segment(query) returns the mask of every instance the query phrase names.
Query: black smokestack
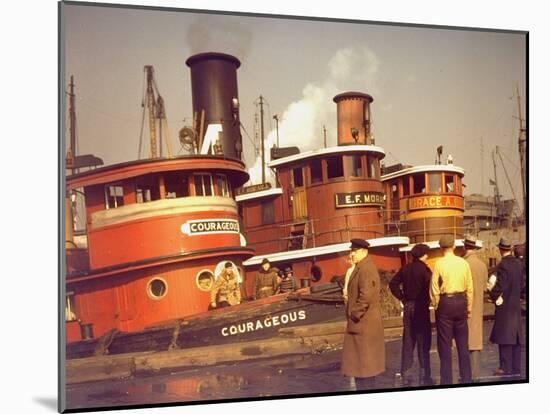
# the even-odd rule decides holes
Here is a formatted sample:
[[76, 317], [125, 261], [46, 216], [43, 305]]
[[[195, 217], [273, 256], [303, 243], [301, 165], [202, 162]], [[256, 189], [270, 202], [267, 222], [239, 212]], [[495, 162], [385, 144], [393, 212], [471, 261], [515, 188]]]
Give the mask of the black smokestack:
[[240, 66], [240, 61], [233, 56], [221, 53], [200, 53], [187, 59], [186, 64], [190, 67], [191, 73], [193, 110], [199, 119], [203, 110], [205, 111], [204, 126], [204, 134], [209, 124], [222, 124], [222, 132], [220, 141], [221, 151], [224, 156], [241, 159], [242, 149], [242, 140], [240, 132], [240, 125], [238, 103], [237, 70]]

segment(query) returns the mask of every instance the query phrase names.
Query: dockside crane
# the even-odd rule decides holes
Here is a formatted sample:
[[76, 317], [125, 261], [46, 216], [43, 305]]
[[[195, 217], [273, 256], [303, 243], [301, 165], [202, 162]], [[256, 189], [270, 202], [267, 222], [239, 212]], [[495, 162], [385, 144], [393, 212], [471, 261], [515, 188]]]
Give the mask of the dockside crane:
[[[141, 154], [143, 131], [143, 126], [145, 118], [145, 113], [147, 110], [149, 125], [150, 147], [149, 155], [151, 158], [163, 157], [162, 144], [163, 140], [165, 141], [169, 157], [172, 157], [172, 151], [164, 101], [158, 90], [154, 74], [154, 69], [152, 65], [146, 65], [144, 68], [146, 82], [146, 86], [142, 100], [142, 105], [143, 111], [138, 158], [141, 158]], [[157, 125], [158, 127], [158, 135], [159, 151], [157, 151]]]

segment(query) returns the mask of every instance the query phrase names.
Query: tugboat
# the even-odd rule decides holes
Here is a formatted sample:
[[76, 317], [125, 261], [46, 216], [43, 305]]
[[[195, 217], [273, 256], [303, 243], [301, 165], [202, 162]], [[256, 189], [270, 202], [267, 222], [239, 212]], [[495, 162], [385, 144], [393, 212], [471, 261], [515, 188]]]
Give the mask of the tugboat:
[[236, 198], [243, 221], [248, 245], [254, 248], [256, 255], [243, 263], [249, 284], [252, 275], [257, 272], [262, 259], [267, 258], [277, 268], [291, 266], [301, 280], [303, 286], [329, 282], [336, 276], [342, 276], [350, 265], [348, 258], [350, 238], [366, 238], [371, 246], [369, 253], [380, 270], [396, 271], [401, 265], [399, 247], [409, 245], [409, 239], [401, 235], [385, 237], [384, 215], [385, 199], [384, 188], [380, 174], [380, 161], [385, 155], [384, 150], [374, 144], [371, 132], [371, 117], [370, 104], [374, 101], [370, 95], [359, 92], [345, 92], [334, 97], [333, 101], [337, 104], [338, 136], [337, 146], [301, 153], [297, 147], [272, 148], [270, 166], [275, 172], [277, 186], [273, 189], [269, 183], [263, 183], [249, 188], [245, 187]]

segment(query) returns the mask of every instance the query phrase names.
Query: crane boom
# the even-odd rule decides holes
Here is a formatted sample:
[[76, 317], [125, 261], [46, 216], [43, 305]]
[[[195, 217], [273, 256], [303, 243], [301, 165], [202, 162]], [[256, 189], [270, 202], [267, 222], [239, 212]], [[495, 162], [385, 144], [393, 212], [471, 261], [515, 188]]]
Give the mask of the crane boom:
[[150, 158], [157, 158], [157, 150], [156, 129], [155, 108], [156, 104], [154, 96], [153, 85], [154, 80], [153, 75], [153, 66], [149, 65], [145, 65], [144, 69], [146, 73], [147, 85], [146, 93], [147, 101], [146, 99], [149, 117], [150, 144]]

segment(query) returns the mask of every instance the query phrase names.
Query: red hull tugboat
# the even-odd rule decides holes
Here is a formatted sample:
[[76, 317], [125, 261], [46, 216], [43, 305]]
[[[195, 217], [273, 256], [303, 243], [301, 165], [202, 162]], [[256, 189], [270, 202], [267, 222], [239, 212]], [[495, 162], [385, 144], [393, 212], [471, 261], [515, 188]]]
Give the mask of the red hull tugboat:
[[401, 265], [400, 246], [408, 245], [408, 238], [397, 235], [393, 237], [385, 237], [384, 215], [383, 210], [385, 203], [384, 187], [380, 177], [380, 161], [385, 155], [384, 150], [374, 145], [370, 129], [370, 105], [373, 101], [372, 96], [359, 92], [346, 92], [333, 97], [337, 106], [338, 128], [338, 146], [302, 153], [296, 148], [272, 148], [272, 160], [268, 165], [275, 171], [277, 187], [273, 188], [267, 183], [243, 189], [237, 197], [244, 224], [247, 243], [257, 254], [244, 262], [248, 287], [263, 258], [268, 258], [273, 265], [279, 268], [291, 266], [303, 285], [317, 284], [331, 281], [333, 277], [343, 275], [348, 267], [349, 242], [351, 238], [367, 238], [371, 246], [369, 253], [380, 270], [396, 271]]

